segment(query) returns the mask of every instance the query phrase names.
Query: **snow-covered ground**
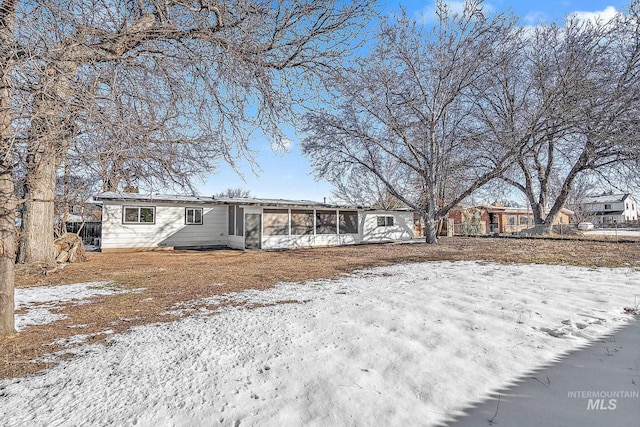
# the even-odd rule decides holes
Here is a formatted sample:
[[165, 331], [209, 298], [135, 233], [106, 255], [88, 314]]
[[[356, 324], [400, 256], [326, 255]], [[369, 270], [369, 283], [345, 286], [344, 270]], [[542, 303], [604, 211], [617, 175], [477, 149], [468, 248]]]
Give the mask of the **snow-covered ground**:
[[585, 235], [594, 235], [616, 236], [624, 237], [622, 236], [636, 237], [640, 237], [640, 230], [636, 229], [614, 229], [608, 228], [606, 229], [597, 229], [585, 231]]
[[297, 284], [283, 284], [271, 290], [240, 293], [212, 299], [208, 302], [245, 301], [257, 308], [226, 307], [215, 315], [199, 314], [175, 322], [145, 326], [111, 338], [107, 345], [85, 346], [82, 354], [40, 375], [0, 382], [0, 418], [6, 426], [105, 425], [181, 426], [202, 425], [436, 425], [463, 411], [465, 407], [530, 371], [626, 323], [631, 318], [623, 313], [624, 307], [640, 303], [640, 273], [630, 269], [595, 269], [542, 265], [504, 265], [469, 262], [436, 262], [369, 269], [339, 280]]
[[90, 282], [76, 284], [48, 287], [38, 287], [17, 289], [15, 293], [15, 308], [18, 313], [15, 317], [16, 330], [21, 331], [27, 326], [47, 324], [59, 320], [65, 319], [66, 315], [58, 313], [64, 304], [84, 304], [90, 302], [91, 298], [95, 296], [112, 295], [125, 292], [132, 292], [114, 287], [110, 282]]

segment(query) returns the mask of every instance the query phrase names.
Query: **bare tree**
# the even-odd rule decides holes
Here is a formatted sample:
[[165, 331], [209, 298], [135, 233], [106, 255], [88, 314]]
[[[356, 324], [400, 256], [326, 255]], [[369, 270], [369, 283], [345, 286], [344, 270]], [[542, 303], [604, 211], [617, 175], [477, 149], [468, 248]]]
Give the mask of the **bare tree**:
[[[205, 151], [215, 151], [224, 161], [238, 155], [250, 156], [248, 141], [257, 128], [278, 141], [281, 137], [280, 124], [295, 115], [293, 106], [309, 99], [303, 92], [316, 75], [330, 69], [355, 47], [354, 37], [366, 26], [376, 0], [344, 2], [327, 0], [270, 2], [265, 0], [192, 1], [170, 0], [116, 1], [96, 0], [1, 0], [1, 78], [2, 136], [0, 182], [0, 234], [3, 262], [1, 311], [4, 318], [13, 318], [13, 240], [14, 206], [12, 167], [13, 156], [19, 151], [15, 143], [18, 134], [26, 154], [23, 230], [20, 257], [24, 262], [53, 261], [53, 221], [56, 177], [58, 169], [72, 147], [80, 151], [83, 143], [91, 141], [99, 126], [93, 120], [113, 113], [98, 114], [119, 101], [130, 113], [140, 92], [157, 98], [153, 108], [144, 109], [153, 99], [149, 97], [134, 106], [145, 122], [157, 108], [161, 111], [144, 134], [127, 136], [125, 150], [128, 164], [122, 167], [123, 157], [114, 156], [102, 163], [115, 165], [114, 172], [106, 175], [122, 179], [146, 172], [138, 170], [145, 161], [135, 162], [132, 145], [144, 145], [146, 150], [156, 150], [178, 161], [180, 148], [195, 142]], [[16, 115], [15, 99], [18, 92], [28, 101], [28, 108]], [[108, 84], [105, 78], [104, 68], [117, 71]], [[3, 323], [0, 334], [12, 333], [12, 324]], [[111, 127], [112, 135], [119, 138], [124, 130]], [[86, 146], [86, 150], [100, 151], [100, 147]], [[106, 145], [112, 142], [107, 138], [98, 141]], [[22, 64], [19, 69], [12, 64], [16, 61]]]
[[81, 132], [76, 119], [82, 110], [83, 102], [74, 86], [86, 73], [105, 64], [120, 63], [138, 70], [153, 71], [145, 84], [156, 85], [159, 79], [169, 84], [165, 88], [168, 95], [180, 98], [168, 104], [178, 106], [180, 116], [171, 121], [179, 140], [194, 139], [221, 147], [220, 152], [246, 151], [250, 129], [261, 127], [276, 139], [280, 137], [279, 124], [293, 111], [289, 108], [298, 98], [298, 90], [309, 77], [309, 73], [329, 67], [352, 47], [352, 37], [365, 23], [374, 1], [368, 0], [351, 2], [321, 1], [256, 2], [245, 0], [231, 0], [224, 3], [168, 1], [126, 2], [57, 0], [36, 7], [31, 14], [35, 19], [54, 26], [46, 36], [37, 35], [43, 46], [33, 62], [32, 69], [39, 72], [30, 120], [27, 154], [26, 206], [24, 218], [24, 238], [21, 242], [20, 259], [24, 261], [51, 261], [52, 245], [53, 190], [56, 170], [75, 137]]
[[495, 47], [507, 44], [516, 30], [513, 18], [502, 14], [490, 17], [483, 8], [482, 1], [465, 1], [464, 13], [454, 14], [443, 1], [438, 3], [438, 23], [429, 31], [404, 14], [383, 25], [370, 54], [335, 76], [329, 83], [338, 95], [332, 100], [334, 111], [317, 110], [307, 114], [303, 152], [310, 157], [318, 175], [332, 182], [339, 182], [347, 177], [379, 180], [391, 194], [404, 204], [420, 213], [425, 222], [426, 242], [437, 242], [436, 224], [452, 207], [507, 168], [515, 147], [506, 146], [500, 141], [490, 144], [484, 143], [468, 113], [474, 104], [472, 87], [488, 68], [495, 64]]
[[[595, 184], [596, 181], [593, 177], [586, 174], [582, 174], [576, 177], [572, 185], [571, 190], [567, 199], [567, 206], [575, 213], [571, 216], [574, 223], [578, 223], [586, 221], [592, 216], [592, 213], [585, 209], [585, 201], [596, 193], [597, 186]], [[561, 188], [561, 183], [555, 183], [554, 187]]]
[[176, 89], [177, 83], [151, 75], [140, 69], [132, 70], [126, 66], [105, 64], [83, 75], [83, 82], [80, 88], [83, 94], [83, 109], [78, 119], [81, 134], [74, 138], [67, 157], [76, 173], [82, 171], [91, 176], [101, 177], [103, 191], [131, 190], [142, 186], [150, 189], [180, 187], [189, 188], [206, 171], [212, 171], [215, 160], [231, 155], [227, 152], [229, 146], [212, 143], [210, 136], [194, 129], [188, 136], [180, 123], [186, 116], [180, 111], [186, 109], [182, 98], [189, 97], [193, 100], [200, 95], [189, 95], [188, 88]]
[[[361, 167], [354, 166], [349, 174], [337, 178], [333, 183], [335, 189], [332, 194], [338, 199], [344, 202], [357, 206], [366, 206], [373, 207], [377, 209], [395, 209], [405, 207], [398, 198], [391, 194], [384, 183], [366, 169]], [[390, 161], [387, 167], [381, 166], [384, 170], [383, 175], [389, 177], [387, 180], [400, 184], [403, 177], [399, 174], [399, 169]], [[407, 193], [407, 189], [403, 189], [402, 193]]]
[[478, 88], [485, 96], [483, 108], [477, 111], [479, 120], [485, 124], [492, 138], [499, 140], [523, 142], [511, 173], [503, 176], [507, 182], [525, 194], [532, 208], [535, 222], [542, 233], [549, 233], [560, 211], [568, 201], [576, 179], [587, 173], [623, 168], [637, 163], [640, 153], [637, 147], [640, 99], [640, 2], [633, 1], [628, 15], [620, 15], [611, 22], [598, 21], [590, 22], [569, 18], [564, 28], [553, 25], [538, 28], [527, 35], [517, 56], [518, 66], [505, 69], [495, 66], [491, 77], [503, 84], [489, 86], [497, 92], [488, 92], [485, 87]]
[[247, 190], [237, 187], [239, 188], [228, 188], [225, 190], [221, 192], [216, 194], [215, 197], [239, 198], [247, 198], [251, 197], [250, 192], [251, 191]]

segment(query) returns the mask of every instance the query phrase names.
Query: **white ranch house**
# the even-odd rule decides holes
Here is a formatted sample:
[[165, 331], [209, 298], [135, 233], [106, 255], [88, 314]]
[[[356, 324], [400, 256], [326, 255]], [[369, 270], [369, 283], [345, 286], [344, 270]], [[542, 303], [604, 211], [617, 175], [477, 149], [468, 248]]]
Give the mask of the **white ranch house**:
[[208, 197], [106, 192], [93, 197], [103, 203], [101, 247], [103, 251], [227, 247], [235, 249], [283, 249], [297, 247], [331, 246], [414, 239], [413, 214], [408, 211], [382, 211], [366, 209], [362, 207], [335, 205], [302, 200], [289, 200], [246, 198], [218, 198]]

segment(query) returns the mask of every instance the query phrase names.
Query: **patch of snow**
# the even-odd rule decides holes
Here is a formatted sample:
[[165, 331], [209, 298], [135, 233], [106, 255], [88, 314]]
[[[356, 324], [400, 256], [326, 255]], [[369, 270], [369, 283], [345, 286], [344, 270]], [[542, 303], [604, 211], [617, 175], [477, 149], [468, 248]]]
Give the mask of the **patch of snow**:
[[108, 345], [87, 345], [77, 348], [78, 357], [63, 362], [41, 375], [0, 381], [1, 398], [0, 417], [6, 426], [63, 424], [110, 425], [437, 425], [460, 413], [466, 407], [533, 370], [625, 324], [632, 317], [622, 312], [640, 293], [640, 273], [632, 269], [596, 269], [542, 265], [504, 265], [469, 262], [436, 262], [375, 268], [336, 280], [297, 284], [283, 284], [266, 291], [249, 291], [208, 299], [205, 303], [240, 302], [262, 306], [249, 310], [242, 306], [221, 307], [215, 316], [192, 316], [179, 321], [143, 326], [110, 338]]
[[115, 287], [111, 282], [102, 281], [54, 286], [47, 286], [15, 289], [15, 307], [16, 311], [26, 310], [26, 312], [15, 314], [15, 324], [18, 331], [23, 330], [26, 326], [41, 325], [64, 319], [68, 316], [55, 312], [62, 309], [63, 304], [87, 304], [93, 296], [114, 295], [133, 291]]
[[584, 235], [592, 235], [619, 236], [640, 237], [640, 230], [636, 229], [614, 229], [609, 228], [605, 229], [597, 229], [586, 231]]

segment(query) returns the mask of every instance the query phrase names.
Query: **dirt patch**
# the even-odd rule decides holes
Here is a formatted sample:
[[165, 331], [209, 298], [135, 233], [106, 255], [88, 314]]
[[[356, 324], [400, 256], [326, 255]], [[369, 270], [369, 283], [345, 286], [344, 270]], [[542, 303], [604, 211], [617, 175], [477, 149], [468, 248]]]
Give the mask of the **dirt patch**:
[[60, 311], [68, 318], [50, 324], [28, 327], [18, 335], [0, 339], [0, 379], [35, 373], [50, 366], [52, 362], [45, 356], [74, 346], [64, 341], [79, 334], [88, 335], [83, 343], [101, 343], [112, 333], [123, 332], [135, 326], [158, 322], [172, 321], [186, 314], [174, 311], [177, 305], [207, 297], [250, 289], [263, 290], [282, 282], [301, 282], [323, 278], [334, 278], [361, 268], [413, 262], [472, 260], [505, 263], [541, 263], [574, 265], [592, 267], [627, 267], [640, 268], [640, 241], [629, 242], [528, 239], [468, 238], [443, 238], [436, 246], [421, 243], [399, 244], [378, 244], [329, 248], [301, 249], [274, 252], [221, 250], [208, 252], [192, 251], [123, 253], [88, 253], [88, 262], [67, 265], [60, 270], [44, 266], [17, 266], [16, 283], [17, 288], [101, 281], [110, 281], [119, 287], [137, 292], [91, 298], [91, 303], [81, 305], [65, 304]]

